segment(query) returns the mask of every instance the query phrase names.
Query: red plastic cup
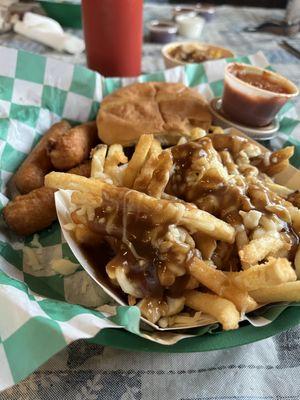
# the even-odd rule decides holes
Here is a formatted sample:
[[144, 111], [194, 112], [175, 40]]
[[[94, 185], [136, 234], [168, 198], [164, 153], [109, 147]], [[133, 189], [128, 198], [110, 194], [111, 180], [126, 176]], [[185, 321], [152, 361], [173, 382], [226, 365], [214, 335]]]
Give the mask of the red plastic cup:
[[140, 75], [141, 70], [142, 42], [143, 24], [142, 20], [143, 4], [143, 0], [82, 0], [83, 27], [86, 46], [87, 59], [88, 67], [99, 72], [105, 76], [112, 76], [128, 77]]

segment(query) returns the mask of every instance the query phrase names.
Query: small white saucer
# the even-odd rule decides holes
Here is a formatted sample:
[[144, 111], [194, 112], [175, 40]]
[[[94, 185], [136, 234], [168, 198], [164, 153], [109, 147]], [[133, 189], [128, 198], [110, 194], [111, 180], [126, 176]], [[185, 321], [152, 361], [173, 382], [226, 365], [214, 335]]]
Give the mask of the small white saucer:
[[276, 136], [279, 129], [279, 120], [276, 118], [268, 125], [264, 127], [251, 127], [240, 124], [232, 121], [225, 116], [222, 110], [222, 100], [220, 96], [211, 100], [210, 105], [210, 110], [213, 115], [213, 123], [222, 127], [222, 128], [226, 128], [233, 127], [245, 133], [250, 137], [255, 140], [263, 141], [272, 139]]

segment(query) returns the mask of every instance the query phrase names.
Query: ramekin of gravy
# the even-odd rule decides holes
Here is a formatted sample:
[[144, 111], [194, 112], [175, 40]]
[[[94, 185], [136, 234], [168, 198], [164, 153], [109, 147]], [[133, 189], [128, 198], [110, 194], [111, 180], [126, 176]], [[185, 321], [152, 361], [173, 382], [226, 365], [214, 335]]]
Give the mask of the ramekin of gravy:
[[261, 127], [269, 125], [274, 119], [277, 113], [288, 100], [298, 95], [300, 90], [290, 81], [279, 74], [262, 68], [245, 64], [235, 63], [229, 63], [225, 69], [224, 88], [222, 99], [222, 109], [225, 114], [234, 121], [253, 127]]

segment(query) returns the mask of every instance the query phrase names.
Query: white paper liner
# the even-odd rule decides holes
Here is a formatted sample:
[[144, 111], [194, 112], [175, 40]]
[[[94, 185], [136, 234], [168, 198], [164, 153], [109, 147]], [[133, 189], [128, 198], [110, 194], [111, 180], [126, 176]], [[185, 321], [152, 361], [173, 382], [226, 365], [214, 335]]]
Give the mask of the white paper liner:
[[[71, 194], [74, 192], [70, 190], [58, 190], [55, 194], [55, 201], [58, 218], [64, 237], [70, 248], [79, 262], [92, 279], [102, 288], [105, 293], [119, 305], [127, 305], [122, 298], [117, 295], [107, 284], [107, 283], [98, 276], [95, 271], [95, 267], [91, 265], [80, 247], [76, 242], [70, 230], [65, 229], [65, 225], [72, 223], [70, 212], [71, 206]], [[181, 326], [162, 328], [141, 317], [142, 325], [140, 325], [149, 331], [149, 327], [158, 331], [162, 332], [183, 330], [202, 327], [217, 323], [215, 319], [203, 313], [203, 318], [200, 318], [197, 324], [189, 326]], [[290, 165], [286, 170], [281, 173], [276, 180], [277, 183], [282, 184], [293, 189], [299, 188], [300, 171]], [[272, 321], [260, 316], [250, 316], [246, 315], [241, 317], [241, 321], [247, 320], [254, 326], [261, 327], [270, 323]], [[260, 147], [264, 151], [268, 151], [265, 147], [249, 138], [241, 132], [233, 128], [224, 131], [231, 134], [243, 136], [245, 137]], [[145, 337], [156, 342], [162, 343], [161, 340], [165, 343], [166, 338], [159, 337], [151, 333], [144, 333]], [[174, 344], [175, 337], [169, 342], [170, 338], [168, 335], [167, 344]], [[263, 307], [260, 304], [256, 309]], [[178, 342], [178, 335], [175, 335]]]

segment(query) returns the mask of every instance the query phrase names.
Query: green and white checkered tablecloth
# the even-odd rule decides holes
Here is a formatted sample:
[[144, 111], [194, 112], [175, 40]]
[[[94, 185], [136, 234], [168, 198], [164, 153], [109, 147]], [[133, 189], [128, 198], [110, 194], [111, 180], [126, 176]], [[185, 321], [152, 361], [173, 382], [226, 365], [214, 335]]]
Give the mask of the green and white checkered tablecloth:
[[[97, 307], [106, 302], [107, 298], [80, 266], [74, 274], [64, 277], [54, 272], [50, 265], [51, 260], [62, 257], [77, 262], [63, 238], [58, 223], [34, 237], [29, 237], [24, 240], [9, 232], [2, 220], [0, 230], [0, 362], [1, 366], [0, 390], [10, 386], [24, 378], [54, 354], [76, 339], [93, 337], [102, 329], [109, 327], [123, 327], [138, 335], [139, 310], [134, 307], [118, 307], [116, 316], [110, 317], [103, 311], [88, 308], [83, 306]], [[61, 61], [9, 48], [0, 47], [0, 155], [1, 203], [3, 207], [8, 201], [7, 185], [14, 172], [43, 134], [52, 124], [64, 118], [74, 123], [95, 119], [102, 97], [121, 86], [129, 84], [137, 79], [105, 79], [98, 74], [83, 67], [67, 64]], [[227, 62], [233, 60], [219, 60], [205, 63], [201, 65], [192, 65], [138, 77], [139, 82], [157, 81], [182, 82], [189, 86], [194, 87], [208, 99], [221, 94], [223, 86], [223, 72]], [[293, 106], [289, 102], [281, 112], [280, 134], [269, 144], [274, 147], [291, 144], [297, 146], [293, 161], [294, 165], [300, 166], [300, 127]], [[252, 56], [242, 57], [237, 60], [267, 68], [268, 63], [263, 54], [259, 53]], [[264, 317], [272, 320], [285, 308], [279, 307]], [[32, 252], [38, 261], [35, 267], [29, 259]], [[68, 304], [65, 300], [84, 305]], [[206, 330], [201, 330], [197, 334], [203, 334]]]

